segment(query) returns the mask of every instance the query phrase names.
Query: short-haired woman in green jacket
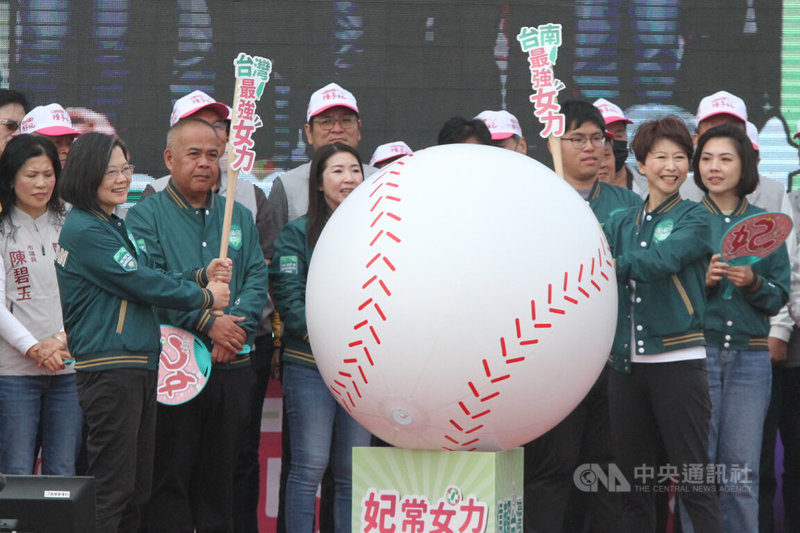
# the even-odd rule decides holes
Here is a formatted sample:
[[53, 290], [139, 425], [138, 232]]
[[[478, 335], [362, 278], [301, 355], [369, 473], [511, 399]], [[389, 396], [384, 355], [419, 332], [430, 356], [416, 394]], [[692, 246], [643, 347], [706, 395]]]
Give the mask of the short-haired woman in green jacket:
[[226, 286], [231, 274], [230, 261], [215, 259], [207, 267], [184, 273], [165, 273], [148, 267], [146, 251], [113, 212], [116, 206], [126, 201], [133, 169], [129, 163], [127, 149], [118, 138], [98, 133], [87, 133], [78, 138], [71, 151], [59, 183], [62, 198], [73, 205], [61, 232], [55, 260], [65, 327], [70, 351], [75, 360], [79, 401], [88, 429], [87, 447], [89, 463], [88, 473], [96, 479], [97, 531], [136, 531], [144, 504], [148, 501], [151, 488], [155, 430], [157, 368], [161, 348], [159, 328], [154, 306], [191, 310], [201, 308], [221, 309], [227, 306], [230, 292]]
[[691, 137], [684, 123], [675, 116], [642, 123], [632, 143], [639, 169], [648, 179], [649, 193], [642, 206], [626, 210], [611, 217], [604, 226], [615, 260], [619, 294], [618, 324], [610, 361], [613, 370], [609, 376], [609, 402], [615, 453], [620, 469], [632, 486], [630, 492], [622, 493], [624, 530], [633, 533], [655, 532], [655, 485], [665, 474], [659, 459], [659, 450], [664, 449], [668, 459], [667, 471], [677, 482], [681, 498], [697, 531], [716, 533], [722, 532], [722, 518], [715, 483], [705, 477], [708, 463], [708, 435], [710, 410], [702, 319], [705, 302], [705, 271], [711, 251], [708, 215], [702, 206], [680, 198], [679, 188], [686, 179], [693, 150]]

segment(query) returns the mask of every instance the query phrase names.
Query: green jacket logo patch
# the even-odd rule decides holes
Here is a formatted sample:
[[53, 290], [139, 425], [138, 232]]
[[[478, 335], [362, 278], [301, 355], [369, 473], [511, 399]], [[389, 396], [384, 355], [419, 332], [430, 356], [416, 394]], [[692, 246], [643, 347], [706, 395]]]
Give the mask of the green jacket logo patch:
[[279, 269], [280, 273], [293, 274], [298, 274], [298, 261], [297, 256], [282, 256], [280, 258]]
[[242, 231], [240, 225], [232, 225], [231, 227], [229, 239], [229, 246], [236, 250], [240, 249], [242, 244]]
[[114, 259], [124, 270], [129, 272], [137, 270], [137, 265], [136, 261], [127, 249], [122, 247], [113, 255]]
[[653, 239], [657, 242], [663, 241], [671, 235], [673, 229], [674, 223], [672, 219], [667, 219], [657, 224], [654, 230]]

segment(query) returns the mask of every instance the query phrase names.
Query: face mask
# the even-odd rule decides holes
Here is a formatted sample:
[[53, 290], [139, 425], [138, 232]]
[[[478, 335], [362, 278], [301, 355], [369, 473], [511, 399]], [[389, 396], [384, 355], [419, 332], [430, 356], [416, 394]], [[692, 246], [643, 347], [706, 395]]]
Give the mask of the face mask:
[[626, 160], [628, 156], [628, 150], [627, 141], [613, 140], [612, 143], [612, 148], [615, 159], [615, 172], [619, 172], [625, 164]]

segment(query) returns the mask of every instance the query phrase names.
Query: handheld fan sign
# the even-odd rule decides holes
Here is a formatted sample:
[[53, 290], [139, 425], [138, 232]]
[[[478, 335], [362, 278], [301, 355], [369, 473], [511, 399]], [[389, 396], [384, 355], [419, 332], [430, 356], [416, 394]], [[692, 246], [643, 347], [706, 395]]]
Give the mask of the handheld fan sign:
[[162, 350], [160, 354], [157, 388], [157, 398], [159, 403], [167, 405], [178, 405], [188, 402], [201, 392], [208, 380], [212, 367], [211, 356], [210, 352], [203, 342], [187, 331], [170, 325], [161, 325], [161, 340]]
[[[748, 217], [742, 220], [729, 229], [722, 238], [720, 245], [720, 251], [722, 259], [731, 266], [745, 266], [754, 264], [763, 259], [781, 246], [791, 232], [793, 224], [791, 218], [784, 213], [774, 212], [765, 212]], [[729, 284], [723, 295], [723, 299], [731, 299], [733, 285]]]

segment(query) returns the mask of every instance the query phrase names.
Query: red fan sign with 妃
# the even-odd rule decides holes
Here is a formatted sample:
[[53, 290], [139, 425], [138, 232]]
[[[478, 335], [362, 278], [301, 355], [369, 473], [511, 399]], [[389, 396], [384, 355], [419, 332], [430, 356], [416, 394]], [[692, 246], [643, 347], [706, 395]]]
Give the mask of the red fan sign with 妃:
[[[783, 213], [775, 212], [765, 212], [745, 218], [729, 229], [722, 238], [720, 246], [720, 251], [722, 259], [732, 266], [742, 266], [751, 265], [761, 260], [780, 247], [791, 232], [793, 223], [790, 217]], [[732, 291], [732, 285], [729, 285], [724, 294], [724, 299], [729, 299]]]

